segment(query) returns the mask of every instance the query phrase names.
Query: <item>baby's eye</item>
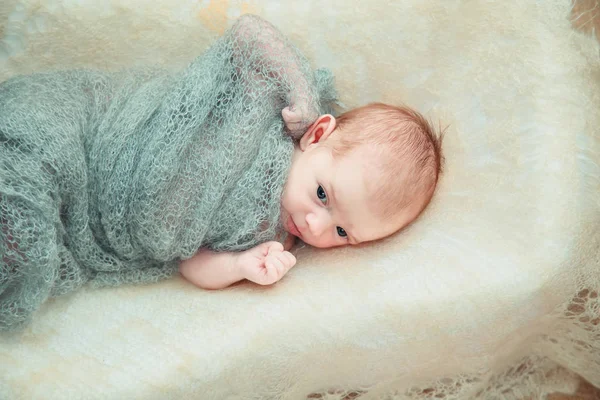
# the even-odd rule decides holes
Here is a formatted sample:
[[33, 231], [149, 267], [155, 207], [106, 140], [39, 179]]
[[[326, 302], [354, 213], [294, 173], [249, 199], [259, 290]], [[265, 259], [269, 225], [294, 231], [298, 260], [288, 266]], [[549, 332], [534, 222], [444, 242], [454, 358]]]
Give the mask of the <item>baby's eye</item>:
[[327, 196], [322, 186], [320, 184], [317, 189], [317, 196], [325, 205], [327, 202]]
[[337, 232], [340, 237], [347, 237], [347, 235], [346, 231], [342, 228], [338, 226], [339, 227], [335, 227], [337, 228]]

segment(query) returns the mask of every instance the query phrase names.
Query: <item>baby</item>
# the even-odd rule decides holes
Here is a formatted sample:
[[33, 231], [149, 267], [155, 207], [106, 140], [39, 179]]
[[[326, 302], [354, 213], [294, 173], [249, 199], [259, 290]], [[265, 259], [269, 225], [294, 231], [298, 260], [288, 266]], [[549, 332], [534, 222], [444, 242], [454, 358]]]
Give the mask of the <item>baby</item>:
[[[296, 146], [289, 175], [284, 190], [281, 202], [282, 223], [289, 235], [285, 245], [273, 241], [264, 243], [243, 252], [213, 252], [201, 249], [193, 258], [180, 262], [180, 272], [190, 282], [204, 289], [220, 289], [244, 279], [263, 285], [270, 285], [281, 279], [296, 263], [296, 259], [289, 251], [295, 238], [315, 247], [324, 248], [358, 244], [384, 238], [402, 229], [416, 219], [429, 203], [436, 187], [441, 168], [441, 136], [437, 135], [424, 117], [412, 109], [377, 103], [352, 110], [336, 118], [331, 115], [321, 115], [309, 128]], [[281, 113], [288, 129], [299, 119], [287, 106]]]
[[[265, 286], [280, 280], [297, 261], [289, 251], [295, 238], [320, 248], [362, 243], [383, 238], [405, 227], [419, 215], [433, 196], [440, 168], [440, 141], [423, 117], [411, 109], [375, 104], [354, 110], [335, 118], [329, 114], [336, 97], [331, 72], [311, 69], [308, 60], [271, 25], [256, 16], [245, 16], [181, 72], [134, 70], [114, 73], [86, 70], [58, 71], [14, 77], [0, 84], [0, 324], [0, 330], [23, 326], [46, 299], [66, 294], [88, 283], [99, 286], [154, 282], [171, 277], [179, 269], [183, 276], [198, 286], [209, 289], [224, 288], [244, 278]], [[288, 236], [285, 246], [272, 240], [282, 238], [284, 229]]]

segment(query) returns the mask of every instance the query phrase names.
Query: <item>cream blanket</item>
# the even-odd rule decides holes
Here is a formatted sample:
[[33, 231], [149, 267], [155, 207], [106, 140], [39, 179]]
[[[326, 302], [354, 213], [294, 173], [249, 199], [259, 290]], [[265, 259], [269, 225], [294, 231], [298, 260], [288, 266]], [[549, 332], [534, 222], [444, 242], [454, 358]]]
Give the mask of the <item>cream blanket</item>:
[[0, 337], [0, 399], [144, 399], [303, 398], [340, 399], [352, 391], [362, 399], [393, 398], [537, 398], [552, 390], [572, 390], [576, 373], [600, 387], [600, 129], [600, 65], [598, 44], [569, 28], [570, 0], [520, 0], [491, 2], [418, 0], [357, 2], [305, 0], [284, 5], [278, 1], [88, 0], [4, 0], [0, 5], [0, 78], [55, 67], [93, 66], [110, 69], [150, 63], [183, 67], [242, 12], [254, 12], [268, 19], [289, 35], [316, 66], [333, 69], [342, 99], [349, 107], [373, 100], [410, 103], [448, 127], [445, 143], [446, 171], [433, 204], [416, 224], [393, 238], [371, 246], [324, 251], [298, 249], [299, 264], [277, 285], [264, 289], [246, 283], [220, 292], [200, 291], [178, 278], [151, 286], [82, 291], [46, 305], [22, 337]]

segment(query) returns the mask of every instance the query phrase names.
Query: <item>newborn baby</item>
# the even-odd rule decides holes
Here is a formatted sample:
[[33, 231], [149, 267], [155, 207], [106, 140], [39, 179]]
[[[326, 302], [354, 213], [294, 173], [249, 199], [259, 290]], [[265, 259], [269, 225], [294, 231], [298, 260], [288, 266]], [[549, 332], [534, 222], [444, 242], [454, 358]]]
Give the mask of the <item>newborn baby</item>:
[[[171, 277], [178, 269], [186, 279], [203, 288], [222, 288], [244, 278], [263, 285], [277, 282], [296, 262], [289, 250], [295, 237], [315, 247], [331, 247], [377, 240], [403, 228], [419, 215], [433, 196], [440, 168], [440, 142], [428, 124], [416, 111], [380, 104], [369, 105], [334, 118], [331, 113], [336, 96], [331, 72], [311, 69], [309, 61], [269, 23], [255, 16], [245, 16], [182, 71], [164, 71], [153, 68], [115, 72], [84, 70], [55, 71], [14, 77], [0, 84], [0, 330], [11, 330], [23, 326], [46, 299], [69, 293], [88, 283], [99, 286], [154, 282]], [[289, 235], [285, 245], [275, 241]]]
[[[298, 238], [312, 246], [323, 248], [357, 244], [381, 239], [402, 229], [417, 218], [432, 198], [441, 168], [441, 141], [426, 120], [417, 112], [405, 107], [397, 107], [378, 103], [369, 105], [344, 113], [337, 119], [330, 115], [321, 115], [310, 127], [295, 147], [291, 167], [281, 201], [282, 223], [290, 238]], [[269, 285], [281, 279], [296, 263], [295, 257], [288, 251], [294, 240], [287, 239], [285, 246], [274, 241], [264, 243], [243, 252], [227, 252], [219, 253], [203, 250], [190, 259], [180, 262], [180, 272], [189, 281], [204, 289], [220, 289], [244, 279], [263, 285]], [[294, 124], [298, 117], [288, 107], [281, 112], [287, 125]]]

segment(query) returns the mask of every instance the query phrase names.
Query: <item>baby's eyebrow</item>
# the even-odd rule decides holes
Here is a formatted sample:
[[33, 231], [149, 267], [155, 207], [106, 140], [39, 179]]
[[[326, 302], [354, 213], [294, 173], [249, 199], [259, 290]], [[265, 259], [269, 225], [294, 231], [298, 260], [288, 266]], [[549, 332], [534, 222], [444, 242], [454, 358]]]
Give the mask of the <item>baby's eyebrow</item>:
[[348, 235], [350, 243], [351, 244], [355, 245], [360, 243], [360, 241], [358, 240], [347, 231], [346, 232]]
[[335, 192], [334, 188], [332, 184], [330, 184], [329, 187], [329, 191], [332, 198], [335, 204], [336, 203], [337, 205], [336, 195], [335, 197]]
[[350, 232], [350, 228], [354, 229], [354, 227], [348, 227], [348, 229], [343, 227], [346, 233], [350, 244], [358, 244], [361, 242], [355, 238]]
[[[328, 191], [333, 201], [339, 209], [339, 203], [338, 203], [335, 195], [335, 191], [332, 183], [331, 182], [328, 186]], [[353, 235], [351, 235], [351, 234], [347, 228], [342, 226], [346, 233], [350, 244], [356, 244], [360, 243], [359, 241], [355, 239]]]

